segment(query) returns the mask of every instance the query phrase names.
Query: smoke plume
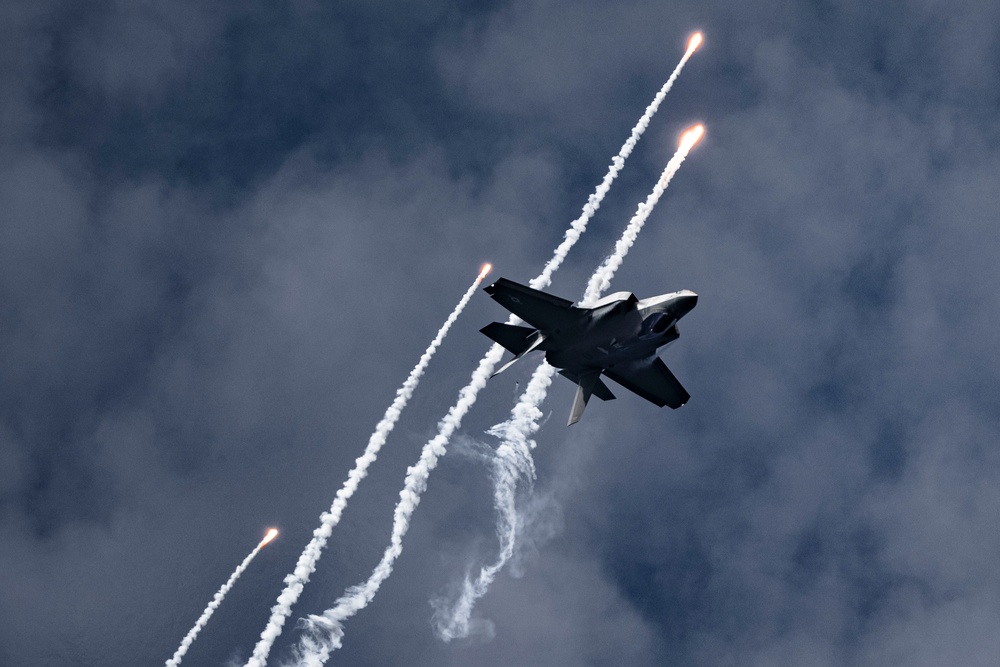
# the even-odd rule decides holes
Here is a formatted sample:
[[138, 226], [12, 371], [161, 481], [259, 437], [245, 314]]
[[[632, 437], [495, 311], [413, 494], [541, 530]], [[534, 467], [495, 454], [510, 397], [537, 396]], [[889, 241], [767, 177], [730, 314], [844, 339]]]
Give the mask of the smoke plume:
[[338, 524], [343, 511], [384, 444], [417, 386], [428, 365], [450, 328], [464, 309], [491, 268], [486, 265], [455, 307], [401, 387], [397, 391], [395, 398], [374, 430], [362, 455], [358, 458], [345, 483], [337, 493], [331, 508], [320, 516], [321, 523], [298, 559], [295, 569], [283, 579], [286, 585], [272, 608], [269, 620], [247, 663], [247, 667], [264, 667], [273, 643], [280, 635], [292, 608], [315, 569], [334, 527]]
[[177, 667], [199, 633], [203, 628], [238, 579], [263, 547], [271, 541], [277, 534], [277, 530], [271, 529], [264, 538], [246, 557], [231, 575], [224, 585], [220, 588], [196, 622], [192, 628], [184, 638], [173, 656], [166, 661], [166, 667]]
[[[424, 446], [418, 464], [410, 468], [395, 511], [390, 543], [381, 560], [366, 582], [349, 588], [333, 607], [320, 615], [310, 615], [305, 622], [305, 631], [295, 651], [298, 665], [324, 665], [331, 652], [342, 645], [343, 622], [365, 607], [373, 599], [381, 584], [391, 573], [394, 562], [402, 550], [402, 539], [409, 527], [409, 519], [419, 502], [427, 480], [439, 457], [445, 453], [450, 438], [476, 400], [478, 394], [503, 354], [503, 347], [494, 344], [481, 360], [469, 383], [460, 392], [458, 401], [439, 424], [438, 434]], [[590, 197], [580, 216], [572, 223], [541, 273], [529, 283], [534, 289], [542, 289], [550, 285], [552, 275], [560, 266], [589, 223], [658, 107], [697, 45], [692, 43], [671, 76], [637, 123], [628, 139], [614, 158], [604, 178]], [[524, 394], [541, 392], [542, 400], [551, 380], [551, 370], [543, 363]], [[538, 410], [537, 403], [531, 406], [529, 419], [537, 431]], [[518, 319], [512, 316], [507, 322], [518, 323]], [[547, 377], [541, 377], [538, 372], [547, 373]]]
[[[493, 462], [491, 474], [494, 485], [494, 507], [496, 515], [496, 533], [501, 547], [496, 562], [482, 567], [474, 582], [465, 577], [457, 600], [450, 604], [443, 598], [433, 599], [435, 632], [445, 641], [469, 636], [476, 624], [470, 619], [475, 602], [485, 594], [496, 576], [513, 554], [518, 522], [516, 502], [517, 483], [520, 479], [534, 480], [534, 465], [531, 452], [537, 444], [532, 438], [537, 431], [542, 413], [539, 406], [546, 397], [555, 369], [543, 361], [535, 371], [526, 389], [506, 421], [491, 428], [488, 432], [501, 440]], [[639, 206], [612, 252], [592, 274], [580, 305], [585, 307], [597, 301], [610, 286], [611, 281], [658, 201], [690, 151], [704, 132], [700, 125], [684, 133], [678, 149], [667, 165], [649, 196]]]

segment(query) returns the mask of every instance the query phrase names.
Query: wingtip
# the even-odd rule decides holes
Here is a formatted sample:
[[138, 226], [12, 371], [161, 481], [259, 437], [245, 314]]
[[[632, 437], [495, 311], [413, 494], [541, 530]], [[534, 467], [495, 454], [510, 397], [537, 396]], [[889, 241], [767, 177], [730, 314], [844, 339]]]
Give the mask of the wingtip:
[[498, 286], [506, 280], [500, 276], [489, 284], [482, 288], [486, 293], [492, 296], [496, 290]]

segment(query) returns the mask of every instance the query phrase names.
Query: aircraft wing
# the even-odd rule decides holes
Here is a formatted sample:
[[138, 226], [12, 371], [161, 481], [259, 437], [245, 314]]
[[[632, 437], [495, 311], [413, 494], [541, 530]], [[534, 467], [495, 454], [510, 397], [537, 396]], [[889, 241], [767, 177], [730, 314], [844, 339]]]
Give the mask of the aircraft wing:
[[676, 409], [685, 404], [691, 397], [659, 357], [653, 358], [627, 364], [622, 364], [603, 370], [603, 374], [632, 392], [661, 407], [666, 406]]
[[484, 289], [491, 297], [511, 312], [535, 328], [545, 330], [562, 328], [577, 322], [583, 311], [575, 307], [572, 302], [506, 279], [502, 277]]

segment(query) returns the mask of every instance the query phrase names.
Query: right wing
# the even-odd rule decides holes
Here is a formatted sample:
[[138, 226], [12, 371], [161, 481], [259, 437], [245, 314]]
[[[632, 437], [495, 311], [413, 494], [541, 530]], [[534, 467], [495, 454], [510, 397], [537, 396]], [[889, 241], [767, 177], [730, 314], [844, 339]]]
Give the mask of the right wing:
[[572, 302], [509, 280], [501, 278], [484, 289], [491, 297], [512, 313], [536, 328], [547, 330], [562, 328], [576, 322], [583, 311], [575, 307]]
[[619, 365], [603, 370], [604, 375], [645, 399], [661, 407], [666, 406], [676, 409], [685, 404], [691, 397], [659, 357], [653, 357], [642, 361]]

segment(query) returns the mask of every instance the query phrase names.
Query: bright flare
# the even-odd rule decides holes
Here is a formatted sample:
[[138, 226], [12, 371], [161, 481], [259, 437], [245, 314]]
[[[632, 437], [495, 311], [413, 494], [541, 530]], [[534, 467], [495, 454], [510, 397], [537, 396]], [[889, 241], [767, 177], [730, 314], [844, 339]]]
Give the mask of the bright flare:
[[267, 544], [276, 538], [278, 534], [278, 530], [274, 528], [270, 528], [263, 539], [259, 545], [263, 546]]
[[686, 130], [681, 136], [679, 146], [679, 150], [686, 153], [692, 149], [704, 135], [705, 129], [701, 123]]
[[[496, 533], [501, 546], [500, 554], [494, 563], [482, 567], [475, 581], [467, 576], [462, 586], [457, 600], [434, 599], [431, 603], [435, 610], [433, 621], [438, 636], [445, 641], [466, 637], [474, 632], [488, 629], [491, 625], [489, 621], [471, 618], [475, 603], [484, 596], [498, 573], [513, 555], [519, 521], [516, 504], [516, 486], [523, 477], [530, 483], [534, 480], [534, 465], [531, 452], [536, 446], [533, 436], [538, 431], [543, 414], [539, 406], [546, 396], [556, 370], [544, 361], [537, 368], [508, 420], [491, 428], [488, 433], [501, 439], [501, 445], [497, 448], [492, 473], [494, 488], [494, 505], [497, 516]], [[665, 168], [659, 180], [645, 202], [640, 204], [614, 249], [592, 275], [580, 305], [586, 307], [597, 301], [608, 289], [614, 276], [660, 198], [691, 149], [704, 133], [704, 126], [697, 125], [684, 132], [680, 146]]]
[[[437, 435], [425, 444], [418, 464], [408, 469], [405, 483], [395, 510], [390, 545], [366, 582], [349, 588], [333, 607], [320, 616], [311, 614], [305, 622], [305, 632], [296, 649], [296, 664], [312, 667], [325, 664], [332, 651], [341, 647], [344, 633], [343, 622], [365, 607], [374, 597], [383, 581], [390, 576], [396, 559], [402, 551], [402, 541], [409, 527], [410, 518], [420, 501], [428, 479], [439, 458], [445, 454], [450, 439], [476, 401], [478, 394], [503, 356], [505, 348], [495, 343], [480, 361], [469, 382], [459, 393], [458, 399], [439, 423]], [[583, 208], [582, 214], [572, 223], [541, 273], [528, 283], [533, 289], [543, 289], [549, 285], [553, 274], [561, 265], [570, 250], [583, 233], [666, 95], [670, 90], [693, 51], [689, 50], [684, 55], [636, 125], [617, 155], [613, 157], [607, 173]], [[289, 612], [285, 611], [266, 629], [247, 667], [262, 667], [272, 644]], [[290, 588], [295, 587], [294, 602], [307, 579], [293, 577], [286, 579]], [[684, 157], [683, 153], [670, 162], [675, 171]], [[507, 324], [518, 324], [522, 321], [512, 314], [507, 320]], [[547, 387], [552, 378], [550, 373], [547, 378], [540, 378], [539, 382]], [[535, 408], [534, 422], [541, 418], [540, 411]], [[671, 174], [660, 180], [665, 188]]]
[[167, 667], [178, 667], [186, 653], [197, 637], [200, 632], [236, 582], [252, 561], [266, 544], [272, 540], [278, 534], [278, 530], [271, 528], [264, 538], [245, 558], [222, 587], [216, 593], [192, 628], [184, 638], [173, 656], [165, 663]]
[[702, 43], [703, 39], [702, 33], [696, 31], [691, 37], [688, 42], [687, 53], [692, 53], [699, 48]]
[[492, 265], [489, 263], [485, 263], [483, 266], [479, 275], [479, 279], [485, 278], [487, 274], [489, 274], [492, 269]]

